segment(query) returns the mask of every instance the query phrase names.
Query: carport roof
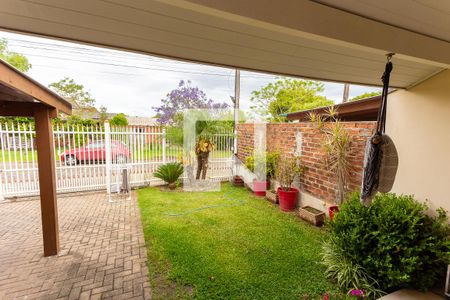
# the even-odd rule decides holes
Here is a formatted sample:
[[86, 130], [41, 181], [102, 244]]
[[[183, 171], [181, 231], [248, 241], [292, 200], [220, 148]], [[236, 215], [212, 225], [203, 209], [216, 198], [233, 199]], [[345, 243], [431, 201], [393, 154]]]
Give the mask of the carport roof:
[[[0, 59], [0, 116], [24, 116], [28, 117], [33, 116], [33, 110], [38, 105], [43, 105], [54, 109], [58, 112], [62, 112], [70, 115], [72, 108], [70, 103], [57, 94], [22, 72]], [[14, 105], [20, 102], [20, 106]]]
[[[381, 101], [381, 96], [376, 96], [368, 98], [334, 105], [336, 111], [336, 115], [340, 120], [345, 121], [376, 121], [380, 107]], [[320, 115], [326, 114], [329, 107], [322, 107], [314, 109], [289, 113], [286, 115], [288, 120], [291, 121], [297, 120], [300, 121], [309, 121], [311, 112]]]
[[395, 52], [394, 62], [395, 66], [391, 79], [391, 86], [405, 88], [416, 84], [443, 70], [450, 67], [450, 44], [448, 34], [450, 23], [450, 1], [423, 1], [357, 0], [330, 1], [284, 0], [186, 0], [80, 1], [58, 0], [22, 1], [4, 0], [0, 8], [0, 28], [32, 34], [82, 42], [185, 60], [278, 74], [334, 81], [374, 85], [381, 85], [380, 76], [384, 67], [386, 53]]

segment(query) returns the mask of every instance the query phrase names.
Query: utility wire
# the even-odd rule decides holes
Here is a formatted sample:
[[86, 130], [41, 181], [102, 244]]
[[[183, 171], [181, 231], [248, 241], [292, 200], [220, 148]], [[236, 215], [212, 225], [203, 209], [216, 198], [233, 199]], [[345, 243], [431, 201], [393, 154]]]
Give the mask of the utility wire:
[[[69, 61], [83, 62], [100, 65], [106, 65], [116, 67], [121, 67], [142, 69], [158, 71], [177, 72], [182, 73], [202, 75], [229, 77], [229, 72], [225, 73], [214, 73], [198, 71], [190, 71], [176, 68], [175, 64], [192, 65], [207, 67], [202, 65], [186, 62], [171, 62], [165, 59], [154, 58], [143, 54], [125, 53], [117, 53], [117, 50], [92, 49], [84, 47], [74, 47], [62, 45], [21, 40], [13, 39], [8, 39], [10, 40], [25, 44], [29, 43], [42, 46], [16, 45], [12, 46], [29, 49], [56, 52], [59, 54], [64, 55], [64, 57], [50, 56], [31, 53], [23, 53], [24, 55]], [[127, 62], [137, 61], [135, 60], [145, 61], [151, 63], [160, 63], [168, 65], [169, 68], [159, 65], [148, 67], [140, 65], [127, 64]], [[94, 56], [94, 58], [107, 59], [106, 55], [115, 57], [116, 58], [125, 59], [126, 61], [108, 58], [108, 61], [113, 61], [117, 63], [103, 62], [98, 60], [94, 61], [83, 59], [84, 58], [92, 59], [85, 55]], [[265, 79], [269, 79], [274, 76], [266, 75], [243, 75], [244, 78]], [[69, 57], [66, 52], [76, 54]], [[76, 55], [78, 54], [82, 55], [82, 58]], [[131, 74], [123, 74], [127, 76]], [[225, 70], [229, 71], [226, 67]], [[101, 55], [103, 52], [105, 55]]]

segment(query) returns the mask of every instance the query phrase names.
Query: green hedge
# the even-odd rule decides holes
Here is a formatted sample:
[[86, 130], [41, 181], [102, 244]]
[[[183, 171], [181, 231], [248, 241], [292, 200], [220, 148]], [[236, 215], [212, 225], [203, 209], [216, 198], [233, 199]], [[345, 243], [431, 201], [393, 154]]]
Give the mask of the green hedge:
[[434, 218], [427, 215], [427, 205], [416, 201], [410, 196], [398, 196], [394, 194], [381, 194], [377, 195], [372, 205], [367, 208], [359, 203], [359, 194], [355, 194], [341, 206], [340, 211], [330, 225], [333, 246], [352, 263], [363, 268], [368, 275], [376, 281], [381, 289], [388, 292], [402, 288], [411, 288], [426, 290], [445, 277], [446, 265], [450, 263], [450, 229], [446, 213], [442, 209], [438, 209]]

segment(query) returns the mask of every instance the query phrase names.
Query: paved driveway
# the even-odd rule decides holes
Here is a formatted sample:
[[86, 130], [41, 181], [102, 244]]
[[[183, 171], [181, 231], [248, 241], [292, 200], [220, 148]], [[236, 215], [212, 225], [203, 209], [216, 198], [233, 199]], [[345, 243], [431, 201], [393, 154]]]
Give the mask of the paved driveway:
[[57, 257], [43, 257], [39, 199], [0, 203], [0, 299], [150, 299], [150, 287], [147, 276], [146, 251], [135, 194], [129, 200], [122, 198], [113, 203], [108, 203], [105, 193], [91, 193], [59, 196], [58, 202], [61, 252]]

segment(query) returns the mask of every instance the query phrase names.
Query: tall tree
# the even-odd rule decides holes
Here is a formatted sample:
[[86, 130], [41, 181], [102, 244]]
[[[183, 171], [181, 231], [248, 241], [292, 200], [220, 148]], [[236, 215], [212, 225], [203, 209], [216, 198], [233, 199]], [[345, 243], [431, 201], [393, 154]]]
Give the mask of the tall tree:
[[[167, 131], [170, 141], [183, 145], [183, 110], [188, 109], [225, 109], [230, 106], [226, 103], [219, 103], [207, 98], [206, 93], [197, 87], [193, 87], [190, 81], [185, 81], [181, 80], [176, 88], [167, 94], [166, 98], [162, 99], [162, 105], [158, 107], [153, 107], [158, 117], [158, 122], [168, 126]], [[212, 139], [215, 133], [221, 130], [226, 126], [232, 127], [232, 122], [223, 122], [214, 120], [211, 117], [208, 121], [198, 121], [195, 125], [196, 136], [195, 147], [195, 152], [197, 159], [197, 166], [196, 179], [205, 179], [208, 165], [209, 154], [214, 147]]]
[[162, 104], [157, 107], [152, 107], [155, 111], [158, 117], [158, 122], [164, 125], [169, 125], [177, 122], [184, 109], [216, 109], [227, 108], [230, 106], [226, 103], [219, 103], [207, 98], [206, 93], [197, 87], [193, 87], [190, 81], [181, 80], [178, 85], [178, 87], [167, 94], [165, 98], [161, 100]]
[[112, 125], [119, 126], [126, 126], [128, 125], [128, 121], [125, 114], [123, 113], [118, 113], [110, 120], [110, 124]]
[[50, 84], [49, 87], [57, 93], [65, 98], [73, 105], [75, 110], [79, 109], [81, 110], [91, 108], [95, 105], [95, 100], [88, 91], [87, 92], [82, 84], [77, 84], [72, 78], [65, 77], [59, 81]]
[[250, 101], [254, 104], [250, 107], [256, 114], [272, 122], [282, 122], [286, 121], [286, 117], [281, 115], [288, 113], [332, 105], [333, 101], [319, 94], [324, 91], [324, 84], [318, 81], [304, 80], [300, 80], [285, 78], [281, 78], [267, 85], [256, 91], [253, 91]]
[[349, 100], [352, 101], [354, 101], [363, 99], [373, 97], [380, 95], [381, 95], [381, 91], [376, 91], [374, 92], [366, 92], [357, 96], [356, 96]]
[[104, 123], [108, 118], [107, 112], [107, 108], [106, 107], [102, 105], [101, 107], [100, 105], [99, 112], [99, 121], [100, 123]]
[[27, 72], [32, 66], [29, 62], [26, 56], [17, 52], [9, 51], [8, 46], [8, 40], [6, 39], [0, 39], [0, 59], [4, 60], [19, 70], [23, 72]]

